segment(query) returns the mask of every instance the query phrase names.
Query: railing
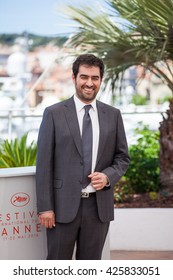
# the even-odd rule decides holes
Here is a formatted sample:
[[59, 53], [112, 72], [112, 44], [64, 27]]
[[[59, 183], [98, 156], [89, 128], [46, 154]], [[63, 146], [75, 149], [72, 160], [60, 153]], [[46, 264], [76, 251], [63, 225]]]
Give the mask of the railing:
[[[43, 109], [38, 112], [35, 108], [33, 109], [6, 109], [0, 110], [0, 139], [6, 139], [10, 140], [15, 137], [19, 137], [26, 132], [31, 133], [33, 140], [36, 140], [43, 113]], [[143, 122], [143, 123], [148, 125], [152, 130], [157, 130], [159, 126], [159, 122], [161, 122], [163, 118], [162, 119], [162, 114], [164, 114], [166, 110], [152, 110], [149, 108], [142, 108], [141, 106], [135, 109], [137, 110], [129, 111], [121, 110], [128, 139], [132, 138], [132, 130], [137, 127], [139, 122]]]
[[38, 113], [35, 112], [35, 109], [26, 109], [5, 109], [0, 111], [0, 138], [2, 139], [6, 139], [10, 140], [25, 133], [25, 132], [29, 132], [33, 130], [38, 130], [41, 120], [42, 116], [42, 112]]

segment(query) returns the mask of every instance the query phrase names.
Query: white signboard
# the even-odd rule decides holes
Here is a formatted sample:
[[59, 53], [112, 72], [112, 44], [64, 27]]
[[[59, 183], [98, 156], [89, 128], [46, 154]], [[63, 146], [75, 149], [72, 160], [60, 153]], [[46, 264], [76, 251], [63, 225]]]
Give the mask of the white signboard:
[[0, 259], [2, 260], [13, 259], [11, 260], [20, 259], [45, 259], [46, 255], [46, 236], [45, 231], [38, 222], [36, 206], [35, 181], [35, 171], [34, 167], [30, 167], [26, 168], [20, 168], [0, 169], [0, 249]]

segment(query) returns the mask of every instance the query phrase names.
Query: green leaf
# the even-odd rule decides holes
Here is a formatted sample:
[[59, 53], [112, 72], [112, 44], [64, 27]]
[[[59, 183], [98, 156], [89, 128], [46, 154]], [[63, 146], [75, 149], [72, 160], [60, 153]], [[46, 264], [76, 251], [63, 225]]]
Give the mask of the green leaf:
[[35, 165], [36, 161], [37, 147], [36, 143], [32, 142], [28, 147], [27, 142], [27, 138], [28, 134], [26, 132], [21, 138], [21, 139], [16, 138], [16, 139], [10, 141], [6, 140], [0, 144], [0, 168], [15, 167], [27, 166], [31, 166]]

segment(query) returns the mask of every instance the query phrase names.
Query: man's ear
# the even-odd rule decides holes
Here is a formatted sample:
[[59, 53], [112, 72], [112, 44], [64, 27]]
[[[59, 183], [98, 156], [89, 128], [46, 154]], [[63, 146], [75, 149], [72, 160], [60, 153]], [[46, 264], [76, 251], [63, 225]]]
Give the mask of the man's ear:
[[74, 74], [72, 74], [72, 78], [73, 82], [75, 82], [75, 78]]

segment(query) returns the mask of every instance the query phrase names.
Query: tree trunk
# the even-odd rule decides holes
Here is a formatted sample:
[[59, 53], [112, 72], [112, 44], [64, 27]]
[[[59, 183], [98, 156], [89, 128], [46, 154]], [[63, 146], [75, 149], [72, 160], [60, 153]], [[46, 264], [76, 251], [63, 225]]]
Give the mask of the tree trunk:
[[163, 115], [163, 120], [160, 124], [159, 131], [160, 129], [160, 152], [159, 156], [160, 166], [160, 180], [161, 186], [165, 189], [169, 191], [173, 190], [173, 99], [171, 99], [170, 102], [169, 108], [166, 113], [167, 115], [165, 118]]

